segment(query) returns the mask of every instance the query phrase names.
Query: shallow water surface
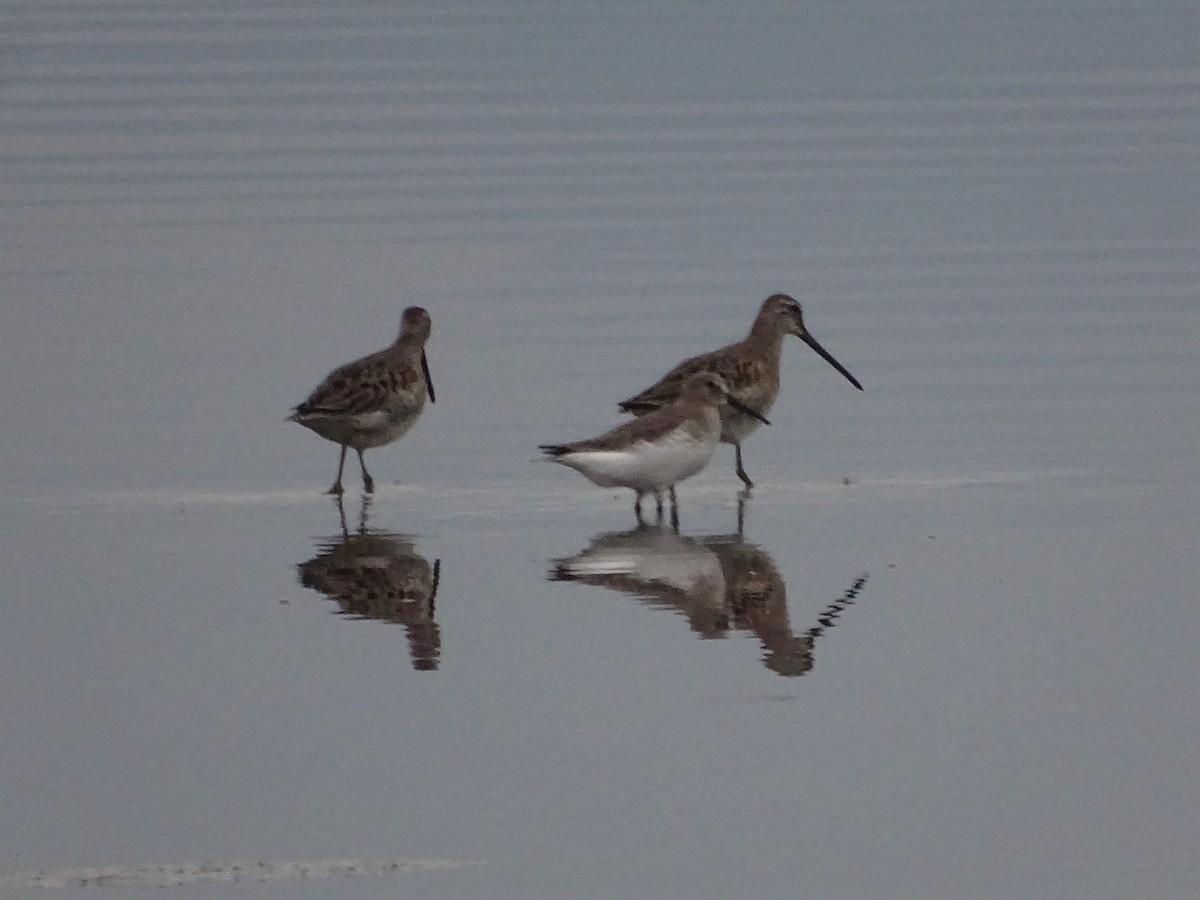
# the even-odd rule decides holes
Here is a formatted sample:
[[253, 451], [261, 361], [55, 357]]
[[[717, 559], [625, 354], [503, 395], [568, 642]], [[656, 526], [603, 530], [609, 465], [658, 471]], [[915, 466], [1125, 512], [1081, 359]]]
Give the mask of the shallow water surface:
[[[1195, 897], [1200, 703], [1196, 696], [1200, 297], [1200, 68], [1192, 4], [1159, 0], [1114, 12], [1090, 4], [853, 3], [746, 10], [732, 4], [386, 4], [100, 2], [5, 7], [0, 115], [3, 419], [0, 753], [0, 895], [26, 897], [159, 885], [183, 896], [519, 897], [1156, 898]], [[794, 293], [814, 334], [867, 388], [859, 394], [798, 340], [784, 346], [781, 398], [744, 450], [756, 490], [741, 497], [729, 446], [680, 490], [679, 524], [636, 524], [631, 497], [537, 460], [536, 444], [595, 435], [620, 420], [615, 405], [685, 356], [741, 337], [764, 296]], [[331, 367], [387, 344], [411, 302], [433, 314], [429, 359], [439, 398], [401, 443], [366, 454], [379, 490], [328, 498], [338, 448], [283, 419]]]

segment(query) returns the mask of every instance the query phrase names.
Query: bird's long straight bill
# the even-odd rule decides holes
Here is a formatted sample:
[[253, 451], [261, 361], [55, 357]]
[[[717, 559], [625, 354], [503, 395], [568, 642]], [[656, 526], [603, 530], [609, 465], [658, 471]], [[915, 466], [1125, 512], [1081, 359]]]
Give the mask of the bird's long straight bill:
[[726, 400], [729, 405], [743, 413], [750, 416], [767, 425], [771, 424], [769, 420], [752, 408], [731, 395], [727, 395]]
[[421, 365], [425, 380], [430, 401], [432, 403], [436, 402], [434, 389], [431, 378], [425, 352], [422, 349], [421, 358]]
[[823, 347], [818, 341], [809, 334], [804, 334], [799, 337], [828, 363], [847, 379], [853, 385], [861, 391], [863, 388], [859, 381], [828, 352]]

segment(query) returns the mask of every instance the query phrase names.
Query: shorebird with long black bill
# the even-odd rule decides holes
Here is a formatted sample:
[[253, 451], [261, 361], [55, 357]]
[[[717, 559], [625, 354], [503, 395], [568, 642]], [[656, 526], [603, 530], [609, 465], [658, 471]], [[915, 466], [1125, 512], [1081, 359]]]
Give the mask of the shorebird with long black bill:
[[679, 397], [684, 385], [690, 377], [698, 373], [710, 373], [720, 376], [728, 387], [731, 397], [756, 411], [759, 415], [748, 415], [732, 402], [722, 408], [720, 442], [734, 444], [737, 474], [748, 490], [754, 483], [743, 468], [741, 443], [760, 424], [761, 416], [769, 413], [780, 389], [780, 362], [783, 340], [786, 335], [796, 335], [861, 391], [863, 386], [810, 333], [805, 324], [800, 304], [789, 295], [775, 294], [764, 301], [747, 336], [743, 339], [711, 352], [691, 357], [678, 364], [651, 386], [618, 404], [621, 410], [639, 416], [649, 415]]
[[427, 396], [431, 403], [436, 401], [424, 349], [431, 332], [431, 317], [425, 309], [413, 306], [404, 311], [398, 336], [392, 345], [378, 352], [341, 366], [330, 373], [304, 402], [295, 407], [288, 419], [306, 427], [341, 446], [337, 477], [327, 493], [339, 495], [343, 492], [342, 475], [347, 449], [352, 447], [358, 454], [366, 493], [374, 492], [374, 483], [365, 466], [364, 450], [395, 442], [410, 429], [423, 410]]

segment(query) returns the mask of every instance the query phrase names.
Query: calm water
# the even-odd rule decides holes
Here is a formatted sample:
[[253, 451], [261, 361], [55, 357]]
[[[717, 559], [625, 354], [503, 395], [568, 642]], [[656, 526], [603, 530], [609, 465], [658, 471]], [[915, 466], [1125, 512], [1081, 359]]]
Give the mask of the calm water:
[[[3, 275], [0, 549], [6, 580], [0, 636], [0, 894], [91, 896], [83, 867], [110, 868], [117, 893], [163, 883], [180, 896], [445, 897], [1181, 898], [1200, 893], [1198, 725], [1200, 353], [1200, 47], [1193, 2], [730, 4], [325, 4], [90, 1], [0, 9], [0, 271]], [[588, 436], [618, 421], [615, 405], [683, 356], [740, 337], [763, 296], [782, 289], [802, 299], [812, 331], [867, 387], [861, 395], [797, 341], [786, 346], [781, 400], [745, 449], [758, 489], [739, 511], [731, 448], [682, 489], [680, 531], [634, 528], [631, 499], [534, 460], [537, 442]], [[390, 341], [403, 306], [417, 302], [435, 318], [429, 355], [439, 399], [402, 443], [369, 454], [378, 494], [329, 500], [337, 449], [282, 419], [330, 367]]]

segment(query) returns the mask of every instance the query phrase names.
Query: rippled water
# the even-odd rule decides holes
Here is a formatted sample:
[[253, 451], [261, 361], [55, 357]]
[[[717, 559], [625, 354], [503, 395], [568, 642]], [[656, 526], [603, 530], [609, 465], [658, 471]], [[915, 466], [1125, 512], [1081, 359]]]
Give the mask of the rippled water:
[[[777, 897], [1179, 898], [1195, 895], [1196, 774], [1196, 449], [1200, 441], [1200, 46], [1192, 2], [727, 4], [414, 4], [96, 0], [88, 3], [8, 3], [0, 12], [0, 272], [4, 272], [1, 553], [7, 578], [0, 646], [2, 892], [16, 896], [139, 884], [262, 897], [283, 877], [290, 895]], [[683, 357], [741, 337], [765, 295], [796, 294], [815, 336], [865, 384], [860, 395], [798, 341], [785, 346], [781, 399], [744, 451], [758, 488], [740, 504], [730, 447], [681, 491], [680, 529], [635, 528], [631, 499], [534, 460], [536, 443], [591, 435], [619, 421], [615, 405]], [[379, 493], [338, 507], [320, 493], [335, 472], [337, 448], [282, 419], [330, 367], [384, 345], [410, 302], [433, 313], [429, 356], [439, 400], [401, 443], [369, 453]]]

